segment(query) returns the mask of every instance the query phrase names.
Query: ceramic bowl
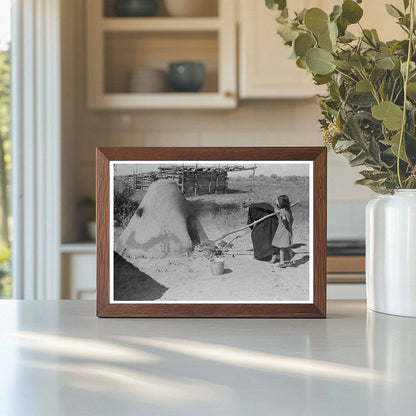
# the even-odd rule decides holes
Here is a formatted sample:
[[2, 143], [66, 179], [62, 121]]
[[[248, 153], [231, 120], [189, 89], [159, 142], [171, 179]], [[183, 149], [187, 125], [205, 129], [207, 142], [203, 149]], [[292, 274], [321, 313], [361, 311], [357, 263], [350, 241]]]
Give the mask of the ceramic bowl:
[[172, 87], [176, 92], [198, 92], [201, 88], [204, 82], [205, 78], [205, 68], [203, 63], [197, 62], [174, 62], [169, 65], [169, 80]]
[[130, 72], [128, 79], [128, 91], [134, 93], [161, 93], [167, 91], [167, 75], [165, 71], [158, 69], [144, 68], [140, 68]]
[[148, 17], [157, 15], [158, 4], [158, 0], [117, 0], [115, 4], [115, 12], [116, 16], [123, 17]]

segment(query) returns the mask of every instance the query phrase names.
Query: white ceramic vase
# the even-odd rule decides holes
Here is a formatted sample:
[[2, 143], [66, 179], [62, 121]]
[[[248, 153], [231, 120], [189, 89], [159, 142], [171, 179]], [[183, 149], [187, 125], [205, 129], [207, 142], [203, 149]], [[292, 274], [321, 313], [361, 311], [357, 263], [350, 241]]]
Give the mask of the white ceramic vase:
[[366, 268], [367, 304], [369, 309], [379, 312], [396, 315], [416, 317], [416, 190], [397, 190], [393, 196], [381, 196], [369, 202], [366, 209]]

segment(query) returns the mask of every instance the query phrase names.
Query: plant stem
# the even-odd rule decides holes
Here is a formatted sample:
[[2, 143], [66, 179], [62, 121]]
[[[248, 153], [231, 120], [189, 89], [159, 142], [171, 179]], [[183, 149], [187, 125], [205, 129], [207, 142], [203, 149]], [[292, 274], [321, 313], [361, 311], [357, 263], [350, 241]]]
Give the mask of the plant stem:
[[393, 85], [391, 93], [389, 100], [392, 101], [393, 101], [394, 93], [395, 88], [396, 88], [397, 81], [395, 78]]
[[357, 80], [347, 74], [343, 72], [337, 68], [335, 68], [335, 71], [343, 75], [351, 80], [356, 83], [357, 83]]
[[400, 163], [404, 138], [406, 123], [407, 94], [407, 86], [409, 78], [409, 70], [413, 47], [414, 25], [414, 6], [415, 0], [410, 0], [410, 25], [408, 47], [408, 51], [406, 63], [406, 70], [404, 78], [404, 88], [403, 86], [404, 94], [404, 107], [403, 111], [402, 124], [400, 132], [400, 136], [398, 152], [397, 161], [397, 172], [398, 180], [400, 188], [403, 187], [400, 170]]

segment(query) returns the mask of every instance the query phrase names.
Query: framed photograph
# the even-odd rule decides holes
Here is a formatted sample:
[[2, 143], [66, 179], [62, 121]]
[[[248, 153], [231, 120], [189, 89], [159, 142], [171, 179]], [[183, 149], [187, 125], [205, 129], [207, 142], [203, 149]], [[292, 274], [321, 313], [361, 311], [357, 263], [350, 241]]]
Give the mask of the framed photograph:
[[220, 148], [97, 148], [97, 317], [287, 317], [324, 318], [326, 313], [326, 147], [258, 147]]

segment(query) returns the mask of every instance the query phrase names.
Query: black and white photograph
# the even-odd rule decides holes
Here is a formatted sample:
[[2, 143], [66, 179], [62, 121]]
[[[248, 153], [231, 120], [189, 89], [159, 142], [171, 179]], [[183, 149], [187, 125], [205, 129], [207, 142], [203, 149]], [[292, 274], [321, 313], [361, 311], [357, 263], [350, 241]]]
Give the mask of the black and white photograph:
[[312, 162], [211, 162], [129, 162], [118, 161], [110, 163], [110, 211], [112, 229], [110, 233], [110, 298], [112, 303], [170, 302], [205, 303], [234, 303], [312, 303], [313, 297], [312, 214], [310, 208], [312, 197]]

